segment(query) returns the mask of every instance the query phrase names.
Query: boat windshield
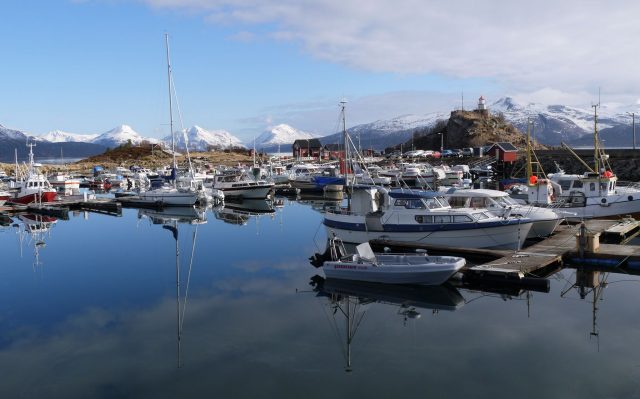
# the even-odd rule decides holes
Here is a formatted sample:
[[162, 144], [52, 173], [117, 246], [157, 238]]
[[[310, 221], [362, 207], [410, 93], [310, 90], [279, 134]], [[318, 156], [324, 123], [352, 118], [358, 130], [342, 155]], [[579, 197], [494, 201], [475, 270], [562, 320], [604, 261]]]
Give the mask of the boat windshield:
[[512, 206], [514, 205], [518, 205], [518, 203], [510, 197], [508, 196], [501, 196], [499, 197], [492, 197], [493, 200], [498, 204], [504, 207]]

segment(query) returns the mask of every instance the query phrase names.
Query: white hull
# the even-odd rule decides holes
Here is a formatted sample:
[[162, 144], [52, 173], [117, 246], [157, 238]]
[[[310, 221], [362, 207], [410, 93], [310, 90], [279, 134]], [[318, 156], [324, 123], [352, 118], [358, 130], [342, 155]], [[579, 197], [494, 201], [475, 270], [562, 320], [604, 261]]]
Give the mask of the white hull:
[[197, 193], [188, 191], [184, 192], [173, 189], [159, 189], [157, 190], [151, 190], [140, 193], [136, 202], [152, 204], [158, 204], [158, 203], [169, 206], [187, 206], [194, 205], [198, 199]]
[[555, 212], [564, 216], [571, 221], [578, 221], [586, 219], [612, 217], [626, 215], [640, 214], [640, 196], [636, 194], [632, 200], [628, 200], [628, 196], [622, 196], [614, 198], [608, 197], [602, 197], [608, 201], [605, 203], [599, 202], [588, 204], [584, 206], [571, 206], [558, 208], [554, 208]]
[[340, 215], [341, 226], [336, 226], [331, 223], [332, 214], [326, 213], [324, 221], [328, 236], [331, 237], [335, 233], [342, 241], [352, 243], [361, 243], [376, 239], [385, 239], [395, 241], [418, 243], [439, 246], [470, 248], [489, 248], [513, 250], [517, 250], [521, 248], [532, 227], [531, 221], [518, 224], [492, 224], [485, 227], [480, 227], [481, 223], [475, 228], [455, 230], [409, 231], [373, 231], [365, 229], [366, 224], [364, 216], [354, 215]]
[[231, 188], [219, 187], [218, 189], [224, 193], [225, 198], [233, 197], [237, 198], [250, 199], [266, 199], [270, 192], [273, 187], [273, 183], [268, 185], [258, 186], [242, 188]]
[[[439, 285], [445, 282], [455, 273], [466, 264], [463, 258], [443, 257], [388, 255], [376, 255], [378, 264], [336, 261], [324, 262], [323, 269], [327, 278], [345, 279], [378, 283], [399, 284]], [[394, 264], [385, 265], [383, 258], [392, 257], [403, 263], [410, 258], [423, 263], [414, 265], [400, 264]]]

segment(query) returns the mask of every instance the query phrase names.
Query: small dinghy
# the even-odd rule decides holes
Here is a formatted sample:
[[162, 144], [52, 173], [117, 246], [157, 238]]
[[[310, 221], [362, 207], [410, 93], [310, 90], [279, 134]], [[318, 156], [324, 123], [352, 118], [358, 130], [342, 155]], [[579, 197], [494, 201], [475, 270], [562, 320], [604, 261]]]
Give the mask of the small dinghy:
[[345, 279], [379, 283], [402, 284], [439, 285], [446, 281], [466, 264], [466, 260], [460, 257], [446, 256], [429, 256], [425, 253], [381, 254], [374, 254], [368, 242], [356, 246], [356, 254], [345, 256], [346, 251], [343, 244], [338, 237], [333, 237], [330, 241], [331, 260], [324, 262], [323, 268], [327, 278]]

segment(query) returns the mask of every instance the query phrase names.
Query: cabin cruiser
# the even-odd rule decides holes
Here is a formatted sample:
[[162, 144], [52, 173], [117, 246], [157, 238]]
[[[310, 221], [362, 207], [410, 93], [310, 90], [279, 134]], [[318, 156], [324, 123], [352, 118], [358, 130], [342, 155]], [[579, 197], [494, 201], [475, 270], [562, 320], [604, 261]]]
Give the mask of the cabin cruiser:
[[442, 194], [438, 192], [398, 190], [389, 190], [379, 187], [362, 187], [354, 186], [349, 209], [330, 210], [325, 213], [323, 222], [330, 237], [334, 234], [345, 242], [360, 243], [374, 239], [421, 243], [440, 246], [480, 248], [520, 249], [532, 226], [531, 219], [507, 215], [499, 216], [484, 208], [452, 208]]
[[496, 190], [484, 189], [451, 189], [444, 194], [452, 208], [485, 208], [498, 215], [503, 217], [509, 215], [517, 217], [524, 217], [532, 220], [532, 227], [528, 234], [527, 238], [544, 237], [551, 235], [563, 218], [551, 209], [536, 207], [532, 205], [524, 205], [519, 203], [514, 200], [505, 192]]
[[289, 182], [291, 187], [300, 189], [301, 191], [326, 192], [342, 192], [345, 184], [345, 179], [339, 175], [339, 171], [333, 166], [325, 166], [323, 167], [311, 164], [300, 164], [298, 165], [293, 165], [290, 172]]
[[228, 170], [221, 174], [215, 175], [211, 187], [223, 192], [225, 198], [262, 199], [266, 199], [269, 195], [274, 186], [274, 182], [269, 182], [265, 180], [252, 180], [243, 172], [239, 170]]

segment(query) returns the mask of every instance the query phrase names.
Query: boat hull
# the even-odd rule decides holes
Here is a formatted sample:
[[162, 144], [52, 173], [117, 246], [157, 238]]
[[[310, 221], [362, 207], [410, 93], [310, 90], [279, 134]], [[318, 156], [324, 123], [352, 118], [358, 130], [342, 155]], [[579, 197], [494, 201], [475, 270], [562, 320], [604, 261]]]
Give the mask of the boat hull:
[[[640, 192], [634, 195], [622, 196], [614, 198], [607, 198], [603, 197], [600, 201], [593, 201], [596, 203], [588, 203], [584, 206], [569, 206], [553, 209], [556, 213], [560, 214], [570, 221], [580, 221], [586, 219], [602, 218], [623, 215], [636, 215], [640, 214]], [[607, 202], [602, 202], [603, 198]]]
[[[397, 257], [412, 258], [416, 261], [425, 263], [412, 265], [402, 264], [381, 264], [333, 261], [325, 262], [323, 266], [324, 272], [327, 278], [343, 279], [377, 283], [400, 284], [441, 285], [465, 265], [465, 260], [461, 258], [445, 257], [413, 256], [398, 255]], [[398, 259], [399, 263], [404, 260]]]
[[198, 199], [197, 193], [185, 192], [155, 192], [153, 190], [145, 192], [139, 194], [138, 198], [136, 198], [136, 202], [146, 204], [161, 204], [167, 206], [189, 206], [194, 205]]
[[35, 202], [50, 202], [55, 201], [57, 194], [55, 191], [46, 191], [39, 193], [35, 193], [23, 195], [12, 199], [12, 202], [23, 204], [27, 204]]
[[367, 227], [365, 217], [358, 215], [340, 215], [340, 220], [332, 219], [332, 213], [326, 213], [324, 223], [329, 237], [335, 235], [345, 242], [354, 243], [361, 243], [375, 239], [385, 239], [389, 240], [450, 247], [477, 248], [486, 248], [516, 250], [521, 248], [531, 229], [533, 223], [529, 220], [521, 223], [514, 222], [506, 223], [495, 222], [491, 223], [481, 223], [461, 224], [454, 229], [446, 229], [449, 227], [442, 225], [432, 226], [428, 229], [421, 230], [421, 226], [409, 225], [385, 225], [379, 230], [374, 230]]
[[231, 188], [221, 187], [217, 188], [223, 192], [225, 198], [257, 199], [266, 199], [269, 195], [274, 185], [269, 183], [268, 185], [252, 186], [244, 188]]

